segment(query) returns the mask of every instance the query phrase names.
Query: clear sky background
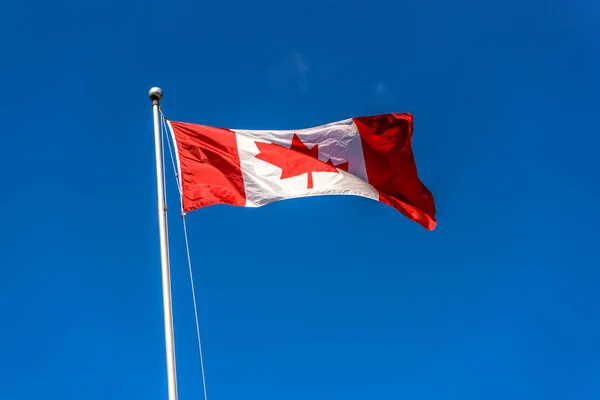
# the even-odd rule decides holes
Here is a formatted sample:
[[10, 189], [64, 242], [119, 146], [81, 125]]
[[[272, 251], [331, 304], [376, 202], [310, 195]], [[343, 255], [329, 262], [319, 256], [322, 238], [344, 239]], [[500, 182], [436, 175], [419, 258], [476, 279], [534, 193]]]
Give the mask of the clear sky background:
[[[585, 400], [600, 398], [600, 264], [597, 256], [600, 189], [597, 158], [600, 104], [600, 4], [592, 0], [458, 1], [210, 1], [7, 1], [0, 3], [0, 82], [3, 122], [0, 131], [1, 208], [0, 215], [0, 399], [166, 399], [166, 385], [151, 106], [147, 91], [156, 84], [164, 89], [163, 109], [169, 119], [235, 128], [276, 129], [308, 127], [360, 115], [404, 111], [415, 114], [414, 146], [420, 177], [435, 196], [439, 227], [430, 233], [387, 206], [363, 198], [338, 196], [285, 201], [258, 209], [215, 206], [187, 214], [206, 367], [209, 400], [429, 399], [538, 399]], [[174, 178], [168, 169], [174, 312], [180, 400], [201, 399], [202, 389], [192, 301]]]

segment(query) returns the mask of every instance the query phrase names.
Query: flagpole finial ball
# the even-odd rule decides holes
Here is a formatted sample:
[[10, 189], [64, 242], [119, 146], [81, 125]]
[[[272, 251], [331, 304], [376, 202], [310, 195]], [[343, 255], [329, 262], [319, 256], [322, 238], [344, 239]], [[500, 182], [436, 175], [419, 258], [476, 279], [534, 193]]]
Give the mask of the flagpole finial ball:
[[156, 100], [157, 101], [161, 99], [163, 95], [162, 89], [158, 87], [152, 87], [149, 91], [149, 95], [150, 99], [154, 101]]

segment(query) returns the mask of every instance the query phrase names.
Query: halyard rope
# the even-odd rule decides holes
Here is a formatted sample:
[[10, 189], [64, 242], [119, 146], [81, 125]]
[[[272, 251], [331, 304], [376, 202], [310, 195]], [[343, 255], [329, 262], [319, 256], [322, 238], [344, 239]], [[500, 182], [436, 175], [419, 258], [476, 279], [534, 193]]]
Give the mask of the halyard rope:
[[[191, 286], [194, 309], [196, 328], [197, 338], [199, 350], [201, 370], [203, 388], [204, 400], [207, 400], [207, 395], [205, 373], [199, 323], [196, 297], [189, 246], [188, 236], [186, 222], [186, 216], [182, 209], [181, 217], [182, 216], [184, 236], [187, 256], [189, 274]], [[181, 187], [177, 168], [175, 164], [175, 159], [169, 137], [167, 133], [166, 118], [160, 109], [162, 126], [162, 131], [161, 140], [166, 139], [175, 176], [179, 193], [181, 199]], [[164, 145], [163, 148], [163, 175], [165, 170], [164, 165]], [[166, 192], [166, 180], [163, 176], [165, 183], [165, 194]], [[165, 200], [165, 208], [166, 206], [166, 198]]]

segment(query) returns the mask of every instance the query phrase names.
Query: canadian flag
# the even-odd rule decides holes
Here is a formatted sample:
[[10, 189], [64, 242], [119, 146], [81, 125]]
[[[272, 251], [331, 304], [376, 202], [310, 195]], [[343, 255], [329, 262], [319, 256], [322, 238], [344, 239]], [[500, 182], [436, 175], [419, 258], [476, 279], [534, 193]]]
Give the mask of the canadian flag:
[[187, 212], [215, 204], [225, 204], [248, 207], [257, 207], [279, 200], [319, 195], [352, 195], [366, 197], [389, 205], [429, 230], [436, 227], [434, 199], [431, 193], [419, 180], [411, 144], [413, 129], [413, 115], [406, 113], [396, 113], [352, 118], [315, 127], [295, 130], [256, 130], [226, 129], [182, 122], [168, 121], [175, 146], [183, 210]]

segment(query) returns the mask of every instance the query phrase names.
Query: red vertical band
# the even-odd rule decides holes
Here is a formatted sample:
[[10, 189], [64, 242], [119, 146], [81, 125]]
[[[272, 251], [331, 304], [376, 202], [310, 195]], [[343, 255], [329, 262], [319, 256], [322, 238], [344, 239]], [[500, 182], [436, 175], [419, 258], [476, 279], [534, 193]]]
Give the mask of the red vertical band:
[[398, 210], [410, 219], [430, 230], [434, 229], [436, 225], [435, 215], [436, 211], [432, 194], [419, 179], [411, 144], [413, 128], [413, 115], [406, 113], [397, 113], [353, 118], [360, 133], [368, 181], [379, 193], [381, 202], [389, 205]]
[[232, 131], [225, 129], [187, 123], [170, 121], [178, 150], [181, 174], [182, 195], [183, 211], [188, 212], [203, 207], [215, 204], [227, 204], [239, 206], [244, 206], [246, 202], [244, 186], [236, 140], [236, 134]]

